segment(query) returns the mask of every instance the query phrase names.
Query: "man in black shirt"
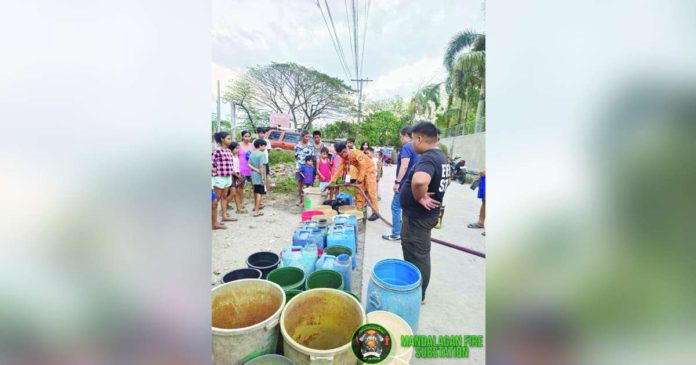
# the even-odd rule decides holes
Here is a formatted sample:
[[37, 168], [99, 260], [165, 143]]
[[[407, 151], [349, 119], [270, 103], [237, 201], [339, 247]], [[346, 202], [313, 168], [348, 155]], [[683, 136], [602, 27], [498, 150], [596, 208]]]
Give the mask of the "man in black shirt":
[[404, 259], [418, 267], [422, 276], [422, 300], [425, 301], [425, 293], [429, 282], [431, 267], [430, 261], [431, 231], [437, 224], [441, 204], [448, 185], [451, 171], [447, 158], [439, 148], [439, 131], [434, 124], [427, 122], [420, 122], [413, 127], [412, 134], [412, 142], [416, 153], [420, 154], [420, 158], [409, 174], [406, 182], [401, 190], [400, 200], [403, 212], [403, 217], [401, 234]]

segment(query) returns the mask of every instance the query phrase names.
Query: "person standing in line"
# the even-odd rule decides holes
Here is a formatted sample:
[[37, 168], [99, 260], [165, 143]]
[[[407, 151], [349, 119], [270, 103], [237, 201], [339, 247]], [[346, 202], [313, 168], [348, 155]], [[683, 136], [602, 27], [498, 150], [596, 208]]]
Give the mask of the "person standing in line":
[[[477, 197], [482, 200], [481, 201], [480, 213], [479, 217], [478, 222], [468, 224], [467, 227], [470, 228], [477, 229], [475, 228], [484, 229], [485, 227], [485, 216], [486, 218], [485, 204], [486, 196], [485, 198], [486, 190], [486, 175], [485, 170], [480, 172], [478, 191]], [[481, 235], [485, 236], [485, 230]]]
[[301, 206], [304, 204], [303, 179], [300, 173], [300, 168], [305, 164], [307, 156], [314, 157], [314, 152], [313, 143], [309, 142], [309, 131], [302, 131], [301, 136], [301, 140], [295, 146], [296, 170], [295, 178], [297, 181], [297, 185], [299, 201], [296, 206]]
[[315, 130], [312, 134], [313, 141], [314, 155], [313, 154], [314, 162], [314, 166], [318, 166], [319, 159], [321, 158], [321, 149], [326, 148], [325, 144], [321, 141], [321, 133], [319, 130]]
[[264, 165], [268, 163], [263, 152], [266, 147], [266, 142], [262, 139], [257, 139], [254, 143], [255, 150], [251, 155], [249, 159], [249, 166], [252, 171], [252, 175], [251, 177], [253, 186], [255, 207], [253, 217], [258, 217], [263, 215], [262, 209], [264, 208], [262, 204], [262, 196], [266, 194], [265, 186], [266, 172]]
[[393, 190], [394, 194], [391, 205], [392, 219], [393, 226], [390, 234], [382, 235], [382, 238], [389, 241], [396, 241], [401, 239], [401, 222], [402, 212], [400, 200], [400, 191], [404, 184], [408, 174], [416, 163], [419, 155], [415, 151], [411, 139], [411, 127], [405, 127], [400, 130], [400, 140], [403, 146], [398, 155], [396, 166], [396, 179], [393, 185]]
[[431, 259], [430, 255], [431, 243], [431, 232], [440, 219], [441, 205], [450, 180], [451, 169], [446, 156], [439, 148], [439, 131], [433, 123], [423, 121], [416, 124], [412, 129], [413, 147], [415, 151], [420, 154], [418, 161], [409, 174], [401, 191], [400, 199], [403, 212], [403, 218], [401, 232], [402, 251], [405, 260], [415, 265], [420, 270], [422, 277], [422, 303], [425, 303], [426, 291], [430, 280], [431, 268]]
[[369, 142], [365, 141], [361, 144], [360, 149], [361, 151], [365, 153], [368, 153], [366, 152], [370, 147]]
[[229, 217], [227, 210], [227, 198], [228, 190], [232, 183], [233, 163], [231, 150], [228, 148], [232, 142], [231, 137], [227, 132], [217, 132], [214, 137], [219, 146], [213, 152], [211, 157], [212, 169], [212, 183], [214, 190], [215, 199], [212, 212], [212, 229], [226, 229], [225, 225], [217, 221], [217, 208], [219, 202], [221, 206], [221, 217], [222, 222], [233, 222], [237, 220]]
[[265, 182], [266, 192], [270, 191], [270, 179], [268, 178], [270, 174], [270, 170], [268, 160], [269, 162], [269, 157], [270, 141], [266, 138], [268, 130], [268, 128], [264, 127], [257, 127], [256, 131], [257, 133], [257, 140], [262, 140], [266, 142], [266, 147], [263, 152], [264, 152], [266, 160], [267, 161], [264, 166], [265, 170], [265, 175], [266, 177]]
[[329, 151], [327, 147], [323, 147], [320, 152], [321, 153], [318, 165], [317, 166], [317, 172], [319, 176], [319, 188], [323, 190], [329, 183], [332, 176], [334, 172], [334, 160], [329, 157]]
[[238, 193], [238, 189], [244, 189], [244, 180], [240, 174], [240, 169], [238, 153], [239, 155], [239, 144], [235, 142], [232, 142], [229, 148], [232, 153], [233, 164], [232, 165], [232, 184], [229, 190], [228, 197], [228, 210], [232, 208], [232, 202], [234, 202], [238, 211], [242, 209], [242, 203], [240, 199], [240, 195]]
[[[254, 148], [251, 142], [251, 134], [248, 130], [241, 131], [242, 140], [239, 146], [239, 151], [238, 155], [240, 168], [240, 173], [245, 183], [251, 184], [251, 170], [248, 164], [248, 159], [250, 155]], [[248, 213], [244, 206], [244, 186], [237, 188], [237, 193], [239, 197], [241, 204], [241, 210], [237, 210], [237, 214], [244, 214]]]

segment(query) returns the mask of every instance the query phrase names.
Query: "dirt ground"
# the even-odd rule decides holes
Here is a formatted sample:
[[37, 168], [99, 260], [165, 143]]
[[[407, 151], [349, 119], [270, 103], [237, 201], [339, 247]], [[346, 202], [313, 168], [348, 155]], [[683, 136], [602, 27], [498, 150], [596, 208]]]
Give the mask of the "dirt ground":
[[214, 230], [212, 234], [212, 262], [211, 285], [215, 285], [219, 280], [221, 275], [232, 270], [246, 267], [245, 259], [254, 252], [263, 251], [269, 251], [278, 252], [291, 244], [293, 231], [300, 225], [301, 207], [295, 206], [296, 198], [270, 193], [265, 199], [264, 215], [256, 218], [252, 217], [252, 204], [247, 198], [245, 206], [249, 213], [245, 214], [237, 214], [233, 212], [231, 216], [239, 220], [235, 222], [225, 222], [228, 228], [224, 230]]

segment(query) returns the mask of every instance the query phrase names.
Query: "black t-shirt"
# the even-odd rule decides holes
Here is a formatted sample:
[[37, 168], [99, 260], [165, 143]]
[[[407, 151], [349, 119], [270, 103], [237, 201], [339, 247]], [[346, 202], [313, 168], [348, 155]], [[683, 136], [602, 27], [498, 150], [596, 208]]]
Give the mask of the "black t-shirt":
[[409, 174], [405, 183], [400, 192], [400, 201], [404, 214], [412, 218], [430, 218], [439, 215], [439, 208], [428, 210], [415, 200], [412, 191], [411, 182], [414, 174], [418, 172], [425, 172], [431, 176], [431, 180], [428, 186], [428, 192], [434, 192], [432, 198], [441, 202], [443, 201], [444, 195], [450, 180], [449, 179], [451, 171], [449, 163], [446, 157], [442, 151], [438, 149], [431, 149], [420, 155], [420, 157], [417, 163]]

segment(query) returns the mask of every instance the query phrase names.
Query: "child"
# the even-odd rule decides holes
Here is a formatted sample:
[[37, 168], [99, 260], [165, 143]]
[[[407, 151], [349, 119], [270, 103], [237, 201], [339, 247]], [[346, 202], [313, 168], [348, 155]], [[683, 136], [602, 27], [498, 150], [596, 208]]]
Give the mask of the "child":
[[236, 142], [232, 142], [229, 148], [232, 152], [232, 157], [233, 161], [232, 166], [232, 184], [230, 188], [230, 192], [228, 195], [228, 210], [230, 207], [232, 202], [234, 201], [237, 211], [242, 211], [243, 209], [241, 195], [236, 191], [239, 189], [243, 191], [245, 179], [241, 176], [240, 171], [240, 163], [238, 155], [239, 151], [239, 144]]
[[232, 155], [229, 147], [232, 143], [230, 135], [226, 132], [219, 132], [214, 135], [214, 140], [218, 143], [218, 147], [213, 152], [211, 158], [211, 167], [212, 183], [214, 190], [215, 198], [212, 209], [212, 229], [226, 229], [225, 225], [217, 221], [217, 205], [221, 202], [221, 210], [222, 222], [234, 222], [236, 219], [229, 217], [227, 210], [227, 195], [232, 182]]
[[313, 186], [315, 179], [316, 175], [313, 158], [312, 156], [307, 156], [305, 159], [305, 164], [301, 166], [299, 172], [302, 177], [302, 180], [304, 187], [309, 187]]
[[249, 167], [252, 173], [251, 178], [253, 186], [255, 204], [255, 208], [253, 216], [256, 217], [262, 216], [264, 214], [259, 210], [263, 209], [261, 202], [262, 195], [266, 194], [265, 184], [266, 178], [266, 170], [264, 165], [268, 163], [264, 152], [268, 143], [260, 138], [253, 142], [255, 150], [250, 155], [248, 162]]
[[333, 165], [333, 161], [329, 157], [329, 151], [325, 146], [321, 150], [320, 158], [318, 162], [318, 173], [320, 180], [319, 184], [319, 188], [323, 190], [328, 184], [334, 172]]

